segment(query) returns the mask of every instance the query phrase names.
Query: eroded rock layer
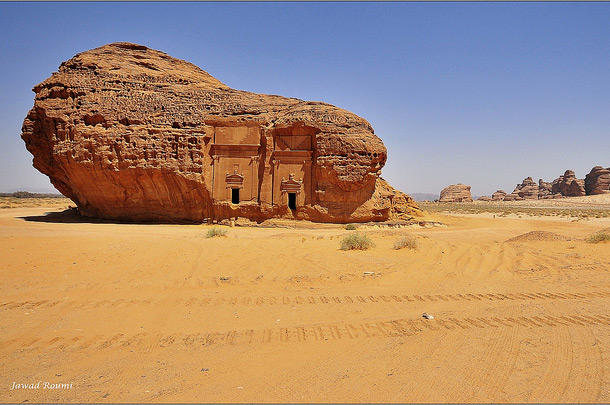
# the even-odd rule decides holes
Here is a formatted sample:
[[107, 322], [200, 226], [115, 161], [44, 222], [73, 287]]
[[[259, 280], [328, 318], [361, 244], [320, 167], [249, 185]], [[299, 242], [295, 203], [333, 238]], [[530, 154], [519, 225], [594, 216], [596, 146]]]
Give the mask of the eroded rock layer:
[[23, 122], [22, 137], [34, 158], [34, 166], [49, 177], [56, 188], [75, 202], [83, 215], [124, 220], [200, 221], [209, 218], [221, 219], [240, 216], [258, 220], [274, 217], [285, 217], [324, 222], [380, 221], [398, 217], [418, 215], [421, 211], [410, 197], [394, 189], [379, 177], [387, 156], [386, 148], [366, 120], [350, 112], [325, 103], [252, 93], [232, 89], [191, 63], [173, 58], [162, 52], [129, 43], [115, 43], [78, 54], [60, 66], [59, 71], [33, 89], [36, 94], [34, 106]]

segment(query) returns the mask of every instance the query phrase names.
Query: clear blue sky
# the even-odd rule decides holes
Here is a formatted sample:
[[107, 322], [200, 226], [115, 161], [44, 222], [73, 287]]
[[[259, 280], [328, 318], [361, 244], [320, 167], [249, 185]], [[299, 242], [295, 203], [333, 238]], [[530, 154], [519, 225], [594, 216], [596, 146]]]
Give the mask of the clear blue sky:
[[445, 186], [459, 182], [471, 185], [474, 195], [490, 194], [500, 187], [510, 192], [526, 175], [551, 181], [570, 168], [582, 179], [594, 165], [610, 166], [610, 3], [124, 3], [0, 3], [0, 191], [52, 191], [48, 179], [31, 167], [31, 158], [19, 136], [22, 122], [33, 103], [31, 88], [57, 70], [60, 63], [77, 53], [112, 42], [127, 41], [142, 44], [192, 62], [235, 89], [328, 102], [351, 111], [369, 120], [390, 154], [382, 175], [394, 186], [406, 192], [439, 192]]

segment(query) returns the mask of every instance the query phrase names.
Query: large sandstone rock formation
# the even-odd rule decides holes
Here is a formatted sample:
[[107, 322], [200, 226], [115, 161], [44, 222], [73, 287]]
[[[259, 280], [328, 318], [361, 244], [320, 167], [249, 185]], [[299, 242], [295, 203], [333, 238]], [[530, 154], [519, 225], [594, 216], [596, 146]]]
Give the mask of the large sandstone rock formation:
[[252, 93], [232, 89], [191, 63], [173, 58], [162, 52], [129, 43], [115, 43], [78, 54], [60, 66], [59, 71], [33, 89], [36, 94], [34, 106], [23, 123], [22, 138], [34, 158], [34, 167], [48, 175], [56, 188], [75, 202], [83, 215], [123, 220], [198, 221], [208, 218], [220, 219], [241, 216], [261, 221], [274, 216], [328, 222], [378, 221], [421, 213], [411, 198], [388, 185], [379, 175], [388, 155], [386, 149], [366, 120], [347, 111], [325, 103]]
[[471, 193], [471, 186], [465, 185], [460, 183], [456, 185], [451, 185], [445, 188], [441, 191], [439, 201], [442, 202], [472, 202], [473, 200]]
[[553, 181], [552, 186], [552, 190], [553, 194], [560, 194], [567, 197], [582, 196], [586, 195], [585, 190], [584, 183], [585, 183], [584, 179], [577, 179], [573, 170], [566, 170], [563, 176], [561, 176]]
[[602, 194], [610, 193], [610, 168], [604, 168], [601, 166], [595, 166], [585, 178], [585, 190], [587, 195], [591, 195]]
[[516, 194], [523, 199], [538, 199], [538, 195], [539, 189], [537, 184], [533, 181], [532, 177], [526, 177], [521, 184], [518, 184], [512, 194]]

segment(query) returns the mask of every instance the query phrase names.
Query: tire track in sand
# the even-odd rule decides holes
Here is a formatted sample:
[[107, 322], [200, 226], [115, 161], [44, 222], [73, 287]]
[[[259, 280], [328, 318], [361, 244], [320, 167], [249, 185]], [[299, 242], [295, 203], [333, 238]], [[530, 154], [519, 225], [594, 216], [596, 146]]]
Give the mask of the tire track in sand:
[[[491, 329], [486, 335], [484, 344], [486, 348], [477, 360], [468, 362], [468, 368], [464, 373], [467, 377], [466, 383], [454, 390], [458, 396], [454, 399], [458, 402], [475, 402], [497, 400], [497, 393], [506, 383], [512, 372], [519, 353], [518, 338], [522, 324], [514, 321], [519, 304], [512, 304], [507, 309], [507, 316], [500, 318], [496, 317], [490, 318], [478, 317], [483, 329]], [[482, 387], [477, 383], [484, 380], [488, 383]]]
[[568, 386], [571, 371], [573, 367], [573, 349], [569, 331], [569, 326], [554, 324], [554, 338], [552, 344], [553, 349], [546, 370], [539, 383], [530, 395], [527, 401], [535, 403], [564, 401], [564, 395]]
[[[127, 359], [127, 364], [123, 369], [114, 379], [120, 381], [134, 381], [137, 376], [142, 374], [147, 364], [146, 360], [154, 350], [164, 346], [164, 343], [173, 344], [175, 341], [175, 335], [164, 336], [161, 332], [147, 334], [143, 333], [138, 334], [135, 340], [133, 336], [127, 340], [119, 340], [118, 343], [122, 345], [132, 345], [133, 349], [131, 358]], [[175, 306], [179, 305], [181, 293], [185, 286], [193, 276], [197, 270], [204, 252], [203, 245], [192, 242], [188, 242], [195, 246], [198, 251], [197, 255], [187, 276], [181, 286], [174, 294], [163, 299], [157, 307], [159, 310], [154, 319], [154, 324], [157, 326], [165, 325], [171, 314]], [[120, 384], [118, 385], [124, 387], [119, 394], [123, 395], [129, 391], [129, 384]], [[133, 341], [139, 341], [139, 345], [133, 345]]]
[[[24, 303], [0, 303], [0, 309], [9, 310], [35, 310], [42, 309], [44, 312], [44, 317], [41, 321], [37, 322], [27, 330], [14, 338], [4, 342], [0, 342], [0, 350], [10, 346], [15, 346], [24, 348], [28, 348], [33, 344], [43, 339], [39, 337], [32, 339], [32, 336], [39, 336], [53, 325], [61, 321], [64, 316], [63, 314], [84, 306], [88, 302], [81, 300], [65, 300], [51, 300], [27, 301]], [[99, 294], [105, 280], [101, 280], [92, 287], [87, 295], [87, 300]]]
[[581, 321], [583, 325], [578, 325], [570, 326], [568, 330], [572, 339], [573, 357], [575, 365], [570, 370], [570, 374], [568, 378], [568, 385], [561, 399], [563, 401], [572, 403], [579, 402], [596, 402], [601, 395], [601, 389], [603, 381], [603, 366], [601, 354], [601, 348], [590, 327], [591, 322], [578, 315], [572, 315], [569, 318]]
[[499, 330], [503, 329], [534, 328], [555, 328], [563, 326], [572, 326], [585, 327], [584, 323], [606, 327], [610, 326], [610, 315], [590, 315], [586, 321], [580, 316], [546, 316], [527, 317], [514, 315], [502, 317], [481, 317], [437, 318], [430, 320], [406, 318], [375, 322], [351, 323], [323, 323], [267, 329], [257, 329], [222, 331], [214, 331], [186, 334], [178, 332], [167, 334], [142, 332], [134, 335], [116, 334], [108, 336], [97, 335], [90, 339], [74, 340], [75, 336], [53, 336], [48, 342], [33, 338], [28, 344], [28, 348], [44, 350], [51, 347], [61, 347], [65, 349], [94, 350], [131, 346], [140, 353], [138, 359], [142, 360], [154, 349], [179, 345], [194, 348], [201, 346], [223, 345], [227, 346], [257, 344], [267, 345], [304, 344], [315, 341], [348, 340], [366, 338], [410, 337], [416, 334], [460, 330], [488, 330], [498, 336], [497, 343], [506, 349], [511, 349], [510, 336], [505, 336]]
[[[587, 291], [583, 292], [561, 293], [554, 292], [506, 293], [480, 293], [405, 295], [400, 293], [384, 295], [332, 296], [325, 295], [293, 296], [275, 296], [205, 297], [175, 298], [171, 301], [184, 306], [203, 306], [236, 305], [248, 306], [257, 305], [312, 305], [331, 304], [335, 305], [364, 304], [371, 304], [420, 302], [483, 301], [499, 301], [510, 300], [527, 301], [582, 300], [589, 299], [610, 298], [610, 291]], [[15, 310], [39, 308], [51, 308], [62, 304], [74, 309], [97, 308], [101, 307], [110, 308], [137, 305], [158, 305], [166, 303], [166, 299], [120, 299], [93, 301], [69, 301], [49, 300], [17, 302], [13, 301], [0, 303], [0, 309], [7, 310]], [[178, 297], [183, 290], [184, 284], [173, 293]]]

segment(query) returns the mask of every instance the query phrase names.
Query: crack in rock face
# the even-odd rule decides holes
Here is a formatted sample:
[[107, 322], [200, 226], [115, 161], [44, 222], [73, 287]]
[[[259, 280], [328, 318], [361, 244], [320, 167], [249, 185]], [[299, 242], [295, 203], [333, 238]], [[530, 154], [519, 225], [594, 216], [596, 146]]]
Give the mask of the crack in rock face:
[[34, 159], [33, 166], [48, 176], [57, 189], [76, 203], [82, 215], [118, 220], [179, 222], [244, 217], [257, 221], [275, 217], [302, 219], [320, 222], [350, 222], [381, 221], [417, 215], [421, 212], [409, 196], [393, 188], [379, 176], [387, 158], [387, 150], [366, 120], [352, 113], [329, 104], [235, 90], [222, 83], [195, 65], [141, 45], [126, 43], [114, 43], [78, 54], [60, 65], [58, 72], [34, 87], [35, 102], [24, 121], [21, 135]]

